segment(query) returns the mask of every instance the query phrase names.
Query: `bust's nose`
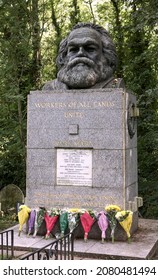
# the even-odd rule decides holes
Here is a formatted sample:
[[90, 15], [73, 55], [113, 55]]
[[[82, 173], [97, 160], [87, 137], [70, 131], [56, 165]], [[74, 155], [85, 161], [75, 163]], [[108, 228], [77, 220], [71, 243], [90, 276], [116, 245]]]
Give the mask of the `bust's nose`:
[[80, 46], [78, 50], [78, 51], [77, 55], [80, 56], [84, 56], [84, 52], [85, 54], [83, 46]]

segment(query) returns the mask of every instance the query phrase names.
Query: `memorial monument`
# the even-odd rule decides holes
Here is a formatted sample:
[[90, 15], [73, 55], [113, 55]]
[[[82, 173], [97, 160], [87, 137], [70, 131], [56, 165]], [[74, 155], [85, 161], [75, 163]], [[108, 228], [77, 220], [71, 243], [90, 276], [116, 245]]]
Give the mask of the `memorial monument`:
[[[136, 104], [136, 97], [126, 90], [122, 79], [116, 79], [114, 75], [117, 65], [117, 57], [114, 44], [108, 33], [103, 27], [89, 23], [80, 23], [75, 26], [65, 39], [61, 42], [57, 59], [58, 74], [57, 79], [47, 82], [41, 91], [32, 91], [28, 97], [27, 151], [27, 206], [32, 207], [43, 206], [47, 208], [55, 207], [64, 208], [80, 208], [93, 209], [98, 211], [103, 210], [106, 205], [111, 204], [119, 205], [123, 209], [129, 209], [138, 214], [138, 208], [143, 201], [138, 196], [137, 163], [137, 127], [136, 129], [138, 110]], [[136, 229], [138, 218], [136, 213], [134, 229]]]

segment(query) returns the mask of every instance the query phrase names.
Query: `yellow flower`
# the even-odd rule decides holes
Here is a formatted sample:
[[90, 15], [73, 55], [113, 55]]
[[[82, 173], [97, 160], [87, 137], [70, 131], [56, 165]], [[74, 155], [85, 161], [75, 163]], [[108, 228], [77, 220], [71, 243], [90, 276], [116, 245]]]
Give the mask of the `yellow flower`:
[[128, 216], [129, 212], [128, 210], [121, 210], [123, 211], [118, 211], [115, 216], [115, 217], [120, 223], [122, 221]]
[[124, 210], [120, 211], [121, 216], [125, 216], [128, 211]]
[[80, 211], [80, 209], [78, 208], [73, 208], [69, 209], [69, 212], [75, 213], [79, 213]]
[[126, 210], [128, 211], [121, 211], [117, 213], [115, 217], [116, 217], [116, 220], [117, 218], [119, 222], [122, 227], [125, 231], [127, 235], [128, 238], [130, 238], [131, 234], [130, 236], [130, 231], [132, 223], [133, 212]]
[[115, 212], [121, 211], [121, 208], [119, 206], [115, 205], [109, 205], [105, 207], [106, 212], [113, 211], [117, 211]]

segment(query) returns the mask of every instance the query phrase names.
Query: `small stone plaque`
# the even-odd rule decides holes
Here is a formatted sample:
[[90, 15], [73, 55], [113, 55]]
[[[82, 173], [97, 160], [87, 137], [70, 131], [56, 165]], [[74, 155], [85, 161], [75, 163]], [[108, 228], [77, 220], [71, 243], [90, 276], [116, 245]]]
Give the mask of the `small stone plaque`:
[[76, 124], [73, 124], [69, 125], [69, 134], [72, 135], [78, 135], [79, 131], [79, 126]]
[[70, 186], [68, 185], [75, 186], [92, 186], [92, 150], [80, 149], [57, 149], [57, 185], [63, 185]]

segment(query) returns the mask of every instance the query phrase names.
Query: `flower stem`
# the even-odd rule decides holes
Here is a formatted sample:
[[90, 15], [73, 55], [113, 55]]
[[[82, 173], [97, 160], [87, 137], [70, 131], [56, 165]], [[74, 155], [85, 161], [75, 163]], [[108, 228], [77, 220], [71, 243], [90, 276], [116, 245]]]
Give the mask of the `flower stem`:
[[89, 233], [85, 232], [84, 237], [84, 241], [87, 242], [88, 234]]
[[129, 240], [127, 240], [130, 245], [131, 241], [130, 237], [129, 236], [128, 239]]
[[114, 243], [114, 234], [112, 234], [112, 243]]
[[104, 238], [102, 238], [101, 243], [104, 244]]

